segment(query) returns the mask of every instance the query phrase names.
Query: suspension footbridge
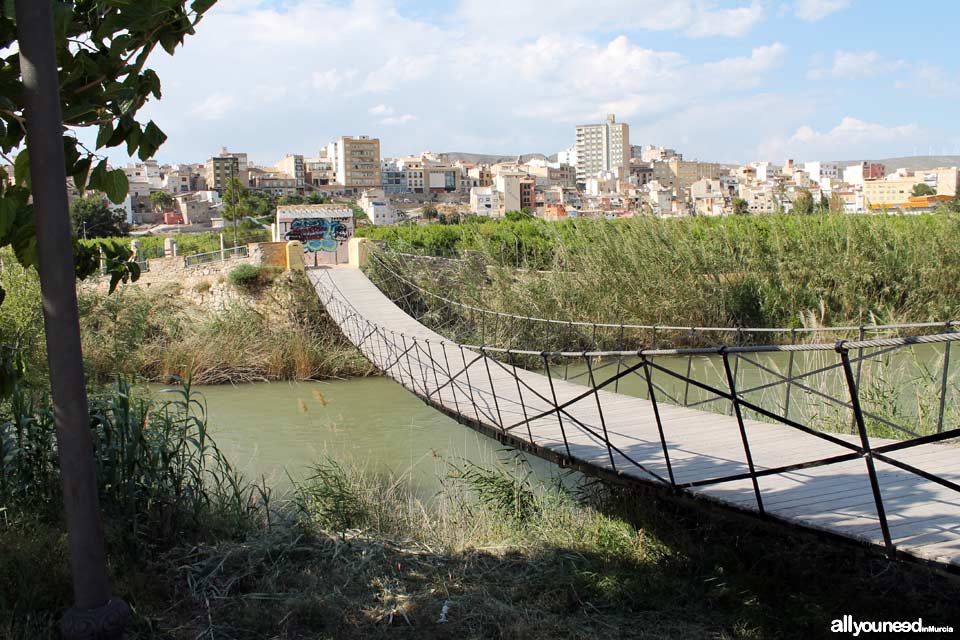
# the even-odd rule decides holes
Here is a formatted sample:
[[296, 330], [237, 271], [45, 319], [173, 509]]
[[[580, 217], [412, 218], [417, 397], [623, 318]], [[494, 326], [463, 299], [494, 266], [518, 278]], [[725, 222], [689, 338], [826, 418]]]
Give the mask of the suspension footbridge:
[[[425, 401], [468, 426], [557, 463], [594, 474], [686, 493], [732, 508], [885, 548], [889, 551], [960, 568], [960, 451], [952, 441], [960, 436], [949, 409], [951, 345], [960, 335], [952, 333], [950, 322], [911, 326], [928, 332], [904, 337], [875, 337], [826, 344], [752, 345], [564, 351], [462, 344], [436, 332], [402, 309], [358, 268], [339, 266], [309, 270], [308, 275], [327, 311], [346, 336], [376, 367]], [[919, 348], [940, 354], [929, 379], [938, 393], [931, 416], [882, 414], [862, 392], [862, 378], [894, 351]], [[618, 327], [621, 343], [627, 326], [558, 322], [557, 326], [580, 334]], [[762, 359], [768, 354], [786, 354], [790, 366], [785, 373]], [[800, 394], [823, 405], [812, 413], [797, 409]], [[834, 381], [828, 390], [814, 381], [827, 375]], [[766, 375], [766, 381], [749, 375], [749, 370]]]

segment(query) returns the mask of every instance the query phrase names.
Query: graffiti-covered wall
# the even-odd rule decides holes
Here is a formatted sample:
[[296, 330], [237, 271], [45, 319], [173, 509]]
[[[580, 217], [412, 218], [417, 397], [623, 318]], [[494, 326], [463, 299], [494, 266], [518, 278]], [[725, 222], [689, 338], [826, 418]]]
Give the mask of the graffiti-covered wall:
[[348, 208], [334, 205], [302, 205], [296, 206], [279, 207], [277, 218], [277, 240], [284, 241], [295, 240], [301, 242], [304, 248], [306, 265], [310, 266], [320, 264], [339, 264], [348, 262], [348, 252], [347, 243], [354, 233], [353, 211]]

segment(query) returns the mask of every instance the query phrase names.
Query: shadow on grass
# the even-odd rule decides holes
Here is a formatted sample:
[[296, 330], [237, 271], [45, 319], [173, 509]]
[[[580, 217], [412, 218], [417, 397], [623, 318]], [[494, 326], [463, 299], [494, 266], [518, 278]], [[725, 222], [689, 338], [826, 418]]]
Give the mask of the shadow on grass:
[[[475, 511], [477, 519], [505, 525], [506, 536], [487, 536], [489, 544], [451, 545], [431, 542], [430, 536], [398, 537], [372, 527], [330, 533], [302, 523], [277, 525], [238, 541], [184, 544], [162, 551], [131, 550], [113, 557], [114, 588], [135, 608], [135, 623], [129, 638], [674, 638], [829, 638], [830, 621], [849, 613], [859, 620], [914, 620], [958, 626], [956, 607], [960, 581], [922, 566], [893, 562], [861, 549], [773, 529], [764, 523], [699, 510], [693, 506], [598, 483], [585, 488], [573, 522], [551, 512], [517, 525], [501, 513]], [[53, 638], [60, 607], [70, 599], [64, 537], [58, 527], [27, 521], [0, 533], [0, 574], [2, 581], [0, 637]], [[561, 531], [575, 524], [578, 532]]]

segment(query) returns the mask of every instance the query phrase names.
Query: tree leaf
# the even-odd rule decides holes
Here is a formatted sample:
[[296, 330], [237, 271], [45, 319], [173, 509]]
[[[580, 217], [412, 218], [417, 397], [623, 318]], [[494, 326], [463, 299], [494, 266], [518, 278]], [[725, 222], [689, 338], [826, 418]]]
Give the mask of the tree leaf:
[[106, 189], [107, 160], [103, 159], [95, 166], [89, 177], [88, 183], [88, 187], [94, 190], [105, 191]]
[[28, 149], [24, 148], [17, 156], [14, 162], [14, 170], [15, 184], [20, 185], [24, 185], [28, 188], [31, 188], [29, 154]]
[[81, 196], [84, 194], [92, 162], [92, 157], [88, 157], [82, 159], [77, 162], [74, 168], [73, 177], [74, 183]]
[[112, 203], [117, 204], [122, 204], [129, 191], [129, 184], [127, 176], [122, 169], [116, 169], [106, 173], [104, 184], [104, 191]]
[[167, 138], [166, 134], [151, 120], [146, 126], [140, 143], [139, 158], [144, 161], [152, 157]]
[[17, 213], [19, 208], [19, 203], [10, 197], [5, 197], [0, 200], [0, 244], [6, 244], [6, 239], [17, 217]]
[[215, 4], [217, 0], [194, 0], [191, 4], [191, 10], [192, 10], [199, 15], [204, 13]]
[[107, 122], [100, 125], [96, 141], [96, 148], [99, 149], [106, 145], [112, 136], [114, 131], [114, 128], [111, 122]]
[[34, 224], [31, 222], [19, 226], [15, 228], [11, 241], [11, 245], [18, 260], [23, 267], [37, 267], [38, 263], [37, 242]]

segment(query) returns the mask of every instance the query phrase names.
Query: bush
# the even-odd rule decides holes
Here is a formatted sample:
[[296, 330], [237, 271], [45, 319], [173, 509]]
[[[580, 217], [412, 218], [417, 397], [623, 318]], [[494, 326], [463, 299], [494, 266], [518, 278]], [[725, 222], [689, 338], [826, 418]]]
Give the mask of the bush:
[[230, 283], [239, 288], [250, 290], [258, 288], [264, 283], [264, 271], [263, 267], [250, 264], [241, 264], [230, 271], [229, 276]]

